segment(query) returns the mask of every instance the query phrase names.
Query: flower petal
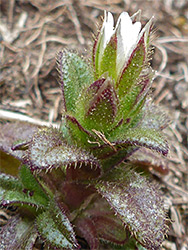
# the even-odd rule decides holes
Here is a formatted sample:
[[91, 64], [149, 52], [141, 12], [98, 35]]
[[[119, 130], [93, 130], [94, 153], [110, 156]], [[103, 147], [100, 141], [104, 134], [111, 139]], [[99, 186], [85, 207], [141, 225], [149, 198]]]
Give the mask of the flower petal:
[[116, 59], [117, 64], [116, 66], [117, 72], [117, 76], [119, 73], [125, 65], [126, 61], [127, 63], [132, 52], [136, 46], [138, 42], [139, 37], [139, 33], [141, 29], [141, 23], [139, 22], [132, 24], [132, 21], [130, 17], [127, 12], [123, 12], [120, 16], [117, 23], [116, 27], [117, 33], [117, 61]]

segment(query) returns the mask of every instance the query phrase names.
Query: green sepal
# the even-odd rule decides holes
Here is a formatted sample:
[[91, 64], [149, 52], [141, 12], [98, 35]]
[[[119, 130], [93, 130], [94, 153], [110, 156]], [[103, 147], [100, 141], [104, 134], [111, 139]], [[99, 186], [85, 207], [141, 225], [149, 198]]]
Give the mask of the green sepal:
[[114, 80], [116, 80], [117, 76], [116, 71], [116, 66], [117, 48], [117, 37], [114, 35], [110, 40], [108, 44], [106, 46], [101, 59], [100, 64], [99, 62], [98, 79], [103, 74], [106, 72], [108, 72], [109, 77], [110, 77]]
[[117, 112], [118, 99], [114, 88], [114, 83], [111, 79], [110, 77], [104, 78], [104, 77], [92, 83], [89, 88], [85, 90], [85, 91], [82, 95], [81, 99], [77, 106], [77, 115], [78, 119], [83, 125], [86, 129], [92, 131], [92, 129], [100, 130], [104, 130], [108, 131], [112, 126]]
[[122, 118], [127, 118], [128, 114], [134, 105], [136, 101], [138, 96], [144, 87], [144, 86], [149, 84], [149, 80], [147, 76], [148, 72], [146, 76], [140, 74], [144, 70], [146, 57], [146, 53], [144, 43], [144, 37], [142, 37], [139, 42], [137, 46], [133, 52], [127, 64], [121, 73], [119, 79], [118, 79], [116, 84], [117, 92], [120, 102], [118, 115], [117, 117], [119, 121]]
[[77, 54], [73, 52], [67, 51], [69, 50], [65, 50], [60, 52], [59, 51], [57, 58], [57, 62], [59, 74], [61, 88], [62, 88], [64, 111], [74, 111], [75, 109], [75, 104], [79, 97], [80, 92], [83, 87], [90, 85], [93, 81], [93, 74], [91, 70], [91, 67]]

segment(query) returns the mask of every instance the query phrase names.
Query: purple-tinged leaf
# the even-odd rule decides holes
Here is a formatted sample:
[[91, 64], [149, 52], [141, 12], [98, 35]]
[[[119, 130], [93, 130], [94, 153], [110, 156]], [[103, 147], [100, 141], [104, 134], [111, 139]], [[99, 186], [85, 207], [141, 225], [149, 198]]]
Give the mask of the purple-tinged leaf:
[[140, 148], [131, 156], [129, 158], [130, 161], [137, 166], [140, 167], [145, 170], [145, 169], [149, 169], [149, 170], [153, 169], [158, 172], [164, 175], [167, 175], [169, 172], [169, 164], [168, 160], [164, 157], [156, 155], [154, 152], [145, 148]]
[[70, 210], [71, 211], [77, 209], [81, 208], [80, 207], [89, 196], [96, 192], [95, 188], [92, 186], [90, 186], [73, 182], [74, 181], [70, 181], [66, 182], [62, 182], [61, 187], [60, 185], [59, 189], [63, 198], [64, 203], [67, 205]]
[[92, 216], [91, 219], [92, 220], [94, 224], [98, 235], [100, 239], [119, 245], [120, 245], [124, 244], [127, 240], [127, 233], [122, 223], [119, 219], [114, 217], [115, 216], [109, 216], [99, 215], [97, 216]]
[[76, 222], [76, 230], [78, 234], [79, 235], [85, 239], [89, 245], [91, 250], [97, 250], [99, 247], [99, 243], [98, 232], [97, 232], [94, 224], [92, 220], [93, 219], [87, 218], [78, 218], [78, 220]]
[[[83, 211], [81, 216], [77, 218], [76, 222], [75, 223], [78, 228], [79, 231], [84, 232], [82, 233], [86, 235], [81, 235], [82, 236], [86, 239], [90, 246], [91, 248], [90, 240], [92, 243], [96, 242], [95, 240], [99, 239], [119, 245], [124, 244], [127, 239], [127, 233], [128, 233], [125, 229], [123, 224], [120, 219], [115, 216], [113, 211], [110, 208], [108, 203], [98, 195], [98, 198], [95, 193], [95, 196], [91, 197], [96, 201], [93, 203], [91, 202]], [[88, 235], [87, 236], [87, 232], [89, 234], [90, 231], [90, 235]], [[95, 249], [94, 247], [91, 249]]]
[[35, 241], [38, 236], [38, 234], [36, 230], [33, 226], [33, 221], [28, 219], [24, 217], [19, 217], [18, 215], [16, 216], [11, 218], [7, 224], [3, 227], [1, 228], [0, 233], [0, 248], [1, 250], [20, 249], [29, 250], [33, 249]]
[[164, 237], [168, 230], [166, 215], [161, 194], [157, 185], [149, 181], [143, 176], [141, 176], [132, 170], [130, 170], [130, 165], [122, 165], [114, 169], [101, 180], [96, 186], [99, 192], [108, 202], [113, 209], [115, 213], [127, 227], [137, 240], [145, 247], [150, 250], [159, 249], [163, 241]]
[[31, 142], [24, 158], [24, 162], [29, 165], [32, 171], [38, 170], [36, 171], [47, 170], [45, 171], [51, 170], [54, 168], [62, 167], [65, 171], [69, 167], [73, 166], [76, 168], [86, 167], [93, 169], [93, 171], [97, 171], [98, 174], [100, 174], [100, 167], [99, 163], [96, 158], [84, 150], [78, 148], [73, 146], [71, 146], [62, 141], [63, 139], [61, 132], [55, 129], [50, 128], [43, 128], [38, 131], [34, 136]]

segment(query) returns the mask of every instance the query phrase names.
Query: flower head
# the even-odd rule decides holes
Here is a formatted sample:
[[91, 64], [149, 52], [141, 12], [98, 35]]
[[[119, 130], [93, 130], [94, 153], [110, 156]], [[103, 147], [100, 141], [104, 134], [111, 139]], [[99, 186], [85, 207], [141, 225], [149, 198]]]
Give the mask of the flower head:
[[140, 13], [139, 11], [131, 18], [127, 12], [122, 12], [118, 19], [116, 26], [114, 28], [114, 20], [112, 14], [109, 12], [104, 12], [104, 19], [102, 27], [95, 42], [93, 52], [93, 57], [96, 76], [99, 77], [107, 71], [112, 78], [117, 79], [123, 70], [127, 65], [132, 55], [137, 47], [143, 44], [145, 48], [145, 53], [147, 53], [148, 41], [149, 32], [151, 24], [151, 19], [142, 30], [141, 28], [141, 21], [133, 21]]

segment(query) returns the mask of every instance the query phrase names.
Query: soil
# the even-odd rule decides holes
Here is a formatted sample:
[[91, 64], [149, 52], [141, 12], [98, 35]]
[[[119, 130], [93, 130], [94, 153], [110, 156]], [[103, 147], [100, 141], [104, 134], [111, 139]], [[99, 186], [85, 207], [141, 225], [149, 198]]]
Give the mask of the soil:
[[[188, 249], [188, 205], [188, 98], [188, 0], [152, 0], [148, 1], [138, 0], [86, 0], [18, 0], [1, 0], [0, 47], [1, 72], [0, 77], [0, 119], [5, 120], [26, 119], [30, 118], [33, 123], [40, 124], [45, 122], [46, 125], [53, 124], [59, 124], [61, 119], [61, 92], [59, 86], [55, 60], [57, 52], [67, 47], [85, 55], [90, 54], [93, 40], [93, 34], [97, 32], [96, 24], [100, 24], [104, 9], [112, 12], [116, 18], [123, 11], [127, 11], [131, 15], [141, 8], [144, 22], [145, 23], [154, 15], [154, 39], [152, 43], [154, 50], [152, 65], [156, 72], [152, 90], [155, 103], [159, 104], [168, 113], [171, 120], [169, 127], [165, 130], [170, 146], [170, 153], [168, 157], [170, 172], [165, 177], [153, 171], [153, 175], [161, 184], [165, 196], [165, 200], [172, 222], [168, 236], [163, 245], [162, 249], [177, 250], [184, 250]], [[5, 216], [4, 211], [0, 211], [0, 219]]]

